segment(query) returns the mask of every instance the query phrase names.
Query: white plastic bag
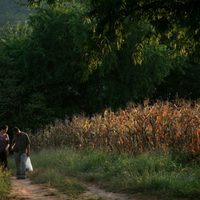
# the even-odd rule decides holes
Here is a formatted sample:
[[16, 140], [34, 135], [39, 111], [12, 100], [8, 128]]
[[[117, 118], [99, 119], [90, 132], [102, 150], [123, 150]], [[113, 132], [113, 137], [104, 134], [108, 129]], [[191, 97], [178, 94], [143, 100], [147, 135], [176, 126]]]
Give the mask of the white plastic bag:
[[33, 169], [30, 157], [27, 157], [26, 164], [26, 170], [29, 171], [33, 171]]

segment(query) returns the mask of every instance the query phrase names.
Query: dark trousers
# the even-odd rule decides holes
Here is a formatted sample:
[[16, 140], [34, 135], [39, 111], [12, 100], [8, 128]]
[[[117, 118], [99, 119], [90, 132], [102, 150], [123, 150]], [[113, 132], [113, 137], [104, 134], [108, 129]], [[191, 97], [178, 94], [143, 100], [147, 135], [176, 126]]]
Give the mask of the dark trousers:
[[0, 165], [3, 169], [7, 169], [8, 165], [7, 155], [7, 151], [4, 151], [0, 152]]
[[26, 176], [26, 163], [27, 157], [26, 153], [20, 153], [14, 152], [14, 156], [16, 167], [16, 174], [17, 178], [25, 178]]

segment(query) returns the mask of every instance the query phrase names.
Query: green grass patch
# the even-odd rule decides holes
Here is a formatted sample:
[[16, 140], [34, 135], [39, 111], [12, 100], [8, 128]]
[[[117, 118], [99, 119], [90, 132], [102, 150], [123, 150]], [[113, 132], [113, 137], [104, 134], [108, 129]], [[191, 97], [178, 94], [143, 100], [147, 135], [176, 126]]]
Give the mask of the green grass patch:
[[75, 198], [86, 190], [84, 186], [75, 178], [73, 177], [69, 177], [63, 176], [63, 174], [59, 172], [60, 171], [54, 168], [50, 168], [46, 167], [48, 168], [38, 168], [33, 171], [35, 172], [30, 173], [29, 177], [36, 183], [44, 183], [48, 184], [48, 185], [56, 188], [61, 192], [66, 194], [71, 198]]
[[31, 177], [38, 182], [51, 184], [51, 185], [59, 188], [67, 194], [76, 195], [84, 191], [84, 188], [76, 179], [67, 177], [76, 177], [83, 180], [92, 181], [111, 191], [134, 193], [140, 192], [145, 194], [149, 194], [168, 197], [189, 198], [194, 199], [200, 197], [200, 169], [199, 165], [182, 163], [176, 160], [168, 153], [145, 153], [137, 156], [123, 155], [119, 155], [116, 153], [106, 153], [102, 151], [91, 150], [81, 151], [75, 151], [65, 149], [61, 150], [45, 150], [33, 155], [32, 160], [35, 170]]
[[9, 195], [10, 187], [10, 181], [9, 177], [10, 179], [10, 174], [7, 172], [5, 172], [0, 169], [0, 200], [8, 199], [7, 198], [8, 193]]

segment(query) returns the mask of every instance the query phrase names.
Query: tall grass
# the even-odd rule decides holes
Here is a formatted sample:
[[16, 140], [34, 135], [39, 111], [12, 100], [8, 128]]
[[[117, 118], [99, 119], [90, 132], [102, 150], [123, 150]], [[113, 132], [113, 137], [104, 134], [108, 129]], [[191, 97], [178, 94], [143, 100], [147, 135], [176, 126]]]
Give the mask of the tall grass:
[[[75, 177], [87, 181], [94, 181], [106, 189], [114, 191], [131, 193], [140, 192], [154, 195], [170, 197], [185, 197], [193, 199], [198, 199], [200, 192], [200, 167], [194, 164], [185, 164], [173, 159], [169, 153], [146, 153], [135, 156], [113, 153], [108, 153], [101, 151], [93, 150], [75, 151], [65, 149], [61, 150], [44, 150], [32, 156], [32, 160], [36, 171], [31, 175], [33, 180], [37, 182], [46, 182], [57, 187], [61, 187], [57, 184], [59, 180], [63, 184], [67, 181], [66, 177]], [[67, 191], [66, 187], [62, 187]]]
[[10, 182], [9, 177], [10, 177], [9, 173], [6, 172], [1, 170], [0, 168], [0, 200], [6, 200], [8, 193], [9, 195], [10, 187]]
[[[200, 194], [200, 169], [197, 163], [200, 163], [200, 102], [193, 103], [179, 100], [175, 102], [157, 102], [153, 104], [146, 102], [142, 105], [129, 105], [126, 109], [115, 112], [108, 109], [102, 114], [97, 114], [91, 117], [81, 116], [74, 116], [71, 120], [57, 121], [53, 124], [46, 127], [35, 135], [31, 135], [32, 147], [36, 150], [48, 149], [50, 148], [57, 151], [43, 151], [35, 156], [34, 159], [36, 169], [32, 177], [40, 182], [48, 182], [52, 185], [61, 188], [61, 185], [72, 185], [66, 182], [65, 176], [77, 177], [86, 180], [98, 182], [102, 186], [113, 190], [117, 189], [126, 192], [144, 192], [162, 195], [180, 197], [187, 197], [193, 199], [198, 198]], [[71, 188], [79, 188], [77, 184]], [[63, 180], [60, 186], [58, 180]], [[69, 151], [66, 147], [74, 149]], [[63, 147], [65, 150], [58, 150]], [[88, 148], [93, 150], [87, 150]]]
[[200, 103], [194, 103], [182, 101], [180, 100], [174, 103], [166, 102], [157, 102], [152, 105], [145, 103], [142, 105], [129, 105], [126, 109], [113, 112], [111, 110], [107, 110], [102, 114], [98, 114], [92, 117], [78, 116], [74, 116], [72, 120], [58, 121], [53, 125], [48, 126], [32, 137], [32, 139], [35, 149], [40, 149], [47, 147], [68, 146], [81, 149], [89, 147], [122, 153], [136, 154], [138, 153], [157, 150], [178, 152], [184, 155], [191, 156], [199, 160], [200, 150]]

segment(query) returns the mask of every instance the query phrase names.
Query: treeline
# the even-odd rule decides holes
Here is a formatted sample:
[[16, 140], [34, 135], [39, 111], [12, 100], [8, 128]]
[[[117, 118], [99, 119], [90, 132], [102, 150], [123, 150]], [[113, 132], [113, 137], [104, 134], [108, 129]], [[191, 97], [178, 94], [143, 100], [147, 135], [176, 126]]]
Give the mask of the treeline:
[[[3, 27], [0, 36], [0, 121], [12, 126], [17, 125], [23, 128], [29, 128], [34, 130], [41, 127], [57, 118], [64, 119], [78, 113], [92, 114], [107, 108], [117, 109], [126, 106], [129, 101], [140, 102], [147, 98], [168, 98], [172, 99], [177, 96], [195, 99], [199, 97], [199, 65], [193, 56], [195, 52], [191, 48], [192, 40], [186, 40], [185, 35], [187, 30], [181, 29], [174, 24], [173, 28], [162, 34], [157, 32], [154, 24], [144, 17], [136, 18], [126, 17], [123, 21], [121, 28], [117, 26], [115, 33], [110, 32], [109, 36], [103, 34], [107, 28], [102, 25], [102, 33], [99, 32], [100, 22], [92, 13], [93, 4], [89, 1], [65, 1], [49, 5], [44, 3], [39, 6], [34, 6], [34, 14], [30, 15], [26, 23]], [[175, 34], [176, 38], [172, 41], [172, 38]]]
[[12, 0], [1, 0], [0, 3], [0, 28], [8, 23], [16, 23], [18, 21], [24, 21], [25, 19], [28, 15], [30, 11], [27, 6], [28, 5], [22, 4], [28, 1]]

